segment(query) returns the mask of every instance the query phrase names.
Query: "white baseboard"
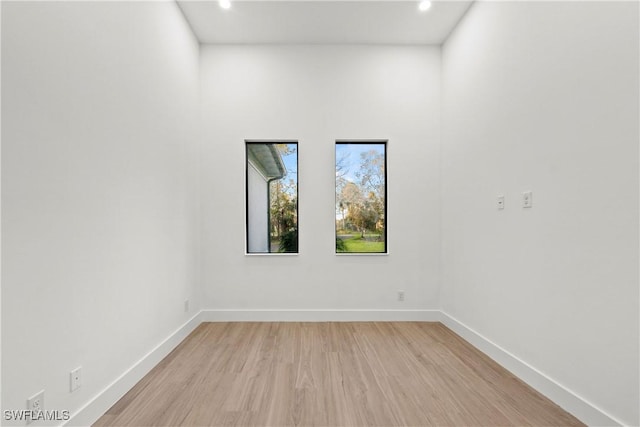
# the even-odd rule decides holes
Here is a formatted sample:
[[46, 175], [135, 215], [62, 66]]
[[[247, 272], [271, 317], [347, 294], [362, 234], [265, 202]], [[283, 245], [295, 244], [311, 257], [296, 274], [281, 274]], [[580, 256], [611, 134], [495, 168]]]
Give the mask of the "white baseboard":
[[249, 321], [262, 322], [332, 322], [371, 321], [414, 321], [437, 322], [441, 320], [441, 310], [337, 310], [333, 309], [319, 310], [245, 310], [212, 309], [203, 310], [201, 320], [205, 322], [245, 322]]
[[592, 404], [519, 358], [501, 347], [445, 312], [441, 312], [441, 322], [450, 329], [523, 381], [586, 424], [590, 426], [619, 426], [624, 424], [596, 406]]
[[125, 394], [194, 330], [201, 322], [199, 312], [173, 332], [163, 341], [150, 351], [130, 368], [120, 376], [80, 409], [73, 414], [69, 421], [63, 424], [66, 426], [89, 426], [94, 423]]

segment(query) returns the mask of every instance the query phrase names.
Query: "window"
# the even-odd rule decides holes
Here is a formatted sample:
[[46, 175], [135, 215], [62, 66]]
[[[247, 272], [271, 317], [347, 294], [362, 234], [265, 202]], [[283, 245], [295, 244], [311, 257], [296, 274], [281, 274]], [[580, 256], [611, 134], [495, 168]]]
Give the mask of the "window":
[[336, 189], [335, 212], [336, 246], [336, 253], [387, 253], [386, 176], [386, 141], [337, 141], [335, 157], [336, 161]]
[[297, 142], [281, 141], [245, 141], [246, 150], [246, 249], [247, 253], [298, 253], [298, 209], [297, 168]]

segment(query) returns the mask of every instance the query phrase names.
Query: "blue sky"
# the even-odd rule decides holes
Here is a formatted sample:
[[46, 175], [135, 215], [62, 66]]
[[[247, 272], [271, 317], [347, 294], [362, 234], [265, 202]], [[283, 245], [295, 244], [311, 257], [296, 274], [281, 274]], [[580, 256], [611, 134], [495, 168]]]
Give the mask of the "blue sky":
[[346, 172], [345, 177], [347, 180], [356, 182], [355, 173], [360, 167], [360, 154], [372, 150], [376, 151], [378, 153], [383, 154], [384, 152], [385, 145], [380, 143], [358, 143], [356, 144], [336, 144], [336, 161], [338, 161], [343, 155], [348, 154], [348, 159], [345, 163]]
[[[292, 178], [297, 185], [297, 150], [292, 154], [282, 156], [283, 162], [287, 171], [287, 175], [283, 178], [287, 181]], [[295, 150], [297, 144], [286, 144], [290, 148], [294, 148]]]
[[[384, 144], [378, 143], [362, 143], [346, 144], [340, 143], [336, 145], [336, 160], [340, 159], [343, 154], [348, 154], [348, 160], [345, 164], [347, 171], [345, 178], [352, 181], [356, 181], [355, 172], [360, 168], [360, 154], [368, 151], [373, 150], [383, 155], [385, 147]], [[292, 154], [282, 156], [283, 162], [287, 170], [287, 174], [284, 179], [287, 180], [292, 179], [297, 183], [297, 152]], [[296, 144], [286, 144], [292, 148], [296, 148]]]

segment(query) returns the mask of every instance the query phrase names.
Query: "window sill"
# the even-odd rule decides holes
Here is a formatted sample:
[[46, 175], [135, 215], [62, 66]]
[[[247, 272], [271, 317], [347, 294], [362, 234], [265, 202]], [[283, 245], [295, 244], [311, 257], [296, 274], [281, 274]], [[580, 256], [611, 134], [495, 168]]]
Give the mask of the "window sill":
[[282, 256], [297, 256], [300, 254], [298, 253], [249, 253], [245, 252], [245, 256], [251, 257], [256, 256], [277, 256], [275, 257]]
[[360, 253], [356, 252], [336, 252], [335, 255], [338, 256], [388, 256], [390, 252], [380, 253], [374, 253], [376, 252], [368, 253], [364, 252]]

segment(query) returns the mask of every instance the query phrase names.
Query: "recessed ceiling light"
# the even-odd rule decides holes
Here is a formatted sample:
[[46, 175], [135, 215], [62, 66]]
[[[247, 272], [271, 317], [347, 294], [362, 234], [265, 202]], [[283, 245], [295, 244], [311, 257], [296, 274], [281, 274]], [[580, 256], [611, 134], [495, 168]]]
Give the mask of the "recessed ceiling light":
[[219, 4], [222, 9], [230, 9], [231, 5], [231, 4], [230, 0], [219, 0]]
[[431, 5], [431, 1], [427, 0], [424, 0], [420, 2], [418, 7], [420, 11], [425, 11], [429, 10], [432, 4]]

